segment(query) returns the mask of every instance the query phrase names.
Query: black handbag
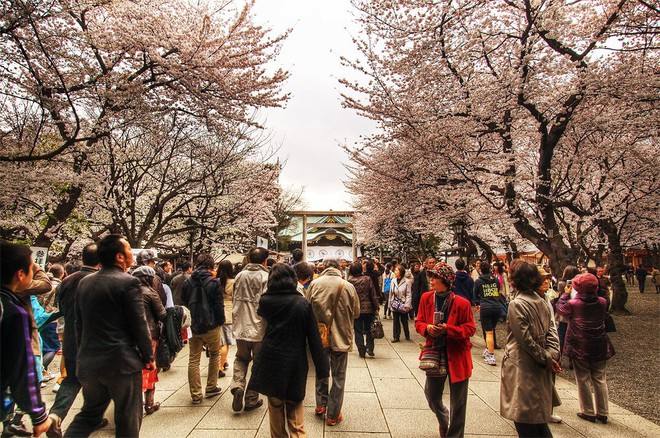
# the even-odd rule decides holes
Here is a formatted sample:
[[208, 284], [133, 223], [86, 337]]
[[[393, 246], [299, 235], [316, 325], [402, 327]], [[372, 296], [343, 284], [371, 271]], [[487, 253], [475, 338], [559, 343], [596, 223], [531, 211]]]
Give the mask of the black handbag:
[[377, 315], [374, 320], [372, 322], [370, 327], [371, 335], [372, 335], [374, 339], [380, 339], [384, 338], [384, 330], [382, 324], [379, 317]]
[[616, 332], [616, 326], [613, 318], [612, 315], [607, 312], [606, 312], [604, 316], [604, 320], [605, 330], [608, 333], [612, 332]]

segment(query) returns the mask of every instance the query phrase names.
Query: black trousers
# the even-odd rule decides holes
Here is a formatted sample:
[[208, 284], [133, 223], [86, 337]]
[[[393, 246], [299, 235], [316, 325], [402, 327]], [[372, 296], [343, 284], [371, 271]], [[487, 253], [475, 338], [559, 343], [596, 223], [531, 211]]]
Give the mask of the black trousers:
[[88, 437], [101, 420], [111, 400], [115, 403], [115, 413], [116, 437], [138, 437], [142, 420], [142, 370], [126, 375], [100, 376], [91, 376], [79, 377], [82, 387], [84, 402], [81, 412], [77, 414], [63, 436], [68, 437]]
[[[448, 429], [447, 437], [463, 437], [464, 435], [466, 413], [467, 407], [469, 379], [458, 382], [452, 383], [449, 376], [439, 377], [426, 376], [425, 395], [429, 406], [436, 416], [440, 427], [444, 429]], [[449, 379], [450, 401], [450, 406], [449, 410], [444, 404], [442, 399], [445, 383]]]
[[66, 376], [61, 383], [54, 402], [49, 412], [56, 415], [63, 420], [67, 415], [79, 392], [80, 392], [81, 386], [76, 374], [76, 362], [75, 357], [71, 359], [67, 357], [65, 360]]
[[398, 340], [400, 338], [401, 330], [401, 325], [403, 325], [403, 328], [406, 339], [410, 339], [410, 335], [408, 323], [408, 313], [401, 313], [396, 311], [392, 311], [394, 320], [393, 325], [393, 337]]
[[523, 438], [532, 437], [543, 437], [552, 438], [552, 434], [549, 427], [548, 427], [547, 423], [538, 424], [534, 424], [520, 423], [514, 422], [515, 427], [518, 433], [519, 437]]

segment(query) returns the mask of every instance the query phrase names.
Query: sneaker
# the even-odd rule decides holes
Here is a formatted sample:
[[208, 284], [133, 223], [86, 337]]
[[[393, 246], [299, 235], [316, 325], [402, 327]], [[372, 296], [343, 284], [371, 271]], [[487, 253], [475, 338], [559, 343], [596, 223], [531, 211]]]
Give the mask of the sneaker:
[[197, 399], [198, 398], [193, 398], [192, 400], [192, 404], [198, 405], [196, 404], [201, 404], [202, 400], [201, 398]]
[[40, 384], [40, 386], [41, 388], [45, 388], [47, 385], [43, 380]]
[[484, 358], [484, 362], [489, 365], [494, 366], [496, 365], [496, 360], [494, 354], [493, 355], [489, 354], [488, 357]]
[[55, 378], [55, 376], [48, 371], [44, 371], [43, 374], [43, 381], [46, 382], [47, 382]]
[[561, 416], [557, 415], [551, 415], [549, 422], [552, 423], [558, 424], [562, 423], [563, 420], [562, 420]]
[[214, 387], [216, 388], [208, 389], [205, 392], [205, 397], [208, 398], [216, 396], [221, 394], [222, 393], [222, 389], [219, 387]]
[[340, 412], [338, 416], [339, 417], [335, 419], [329, 418], [326, 420], [326, 424], [329, 426], [334, 426], [341, 422], [343, 419], [342, 413]]
[[324, 415], [326, 412], [326, 406], [317, 406], [315, 409], [315, 415], [320, 416]]
[[21, 424], [10, 424], [3, 429], [2, 436], [11, 436], [28, 437], [32, 436], [32, 431], [27, 428], [24, 423], [21, 422]]
[[244, 407], [244, 411], [246, 412], [254, 410], [262, 406], [263, 404], [263, 400], [261, 399], [260, 398], [257, 402], [251, 405], [247, 405]]
[[236, 412], [242, 411], [243, 407], [243, 403], [244, 389], [239, 387], [240, 388], [236, 388], [233, 394], [232, 410]]
[[55, 383], [52, 389], [53, 394], [54, 393], [57, 393], [60, 388], [61, 385], [59, 383]]
[[483, 350], [482, 356], [485, 358], [487, 358], [490, 354], [487, 348]]
[[221, 378], [226, 376], [226, 373], [221, 369], [219, 370], [218, 371], [218, 377]]

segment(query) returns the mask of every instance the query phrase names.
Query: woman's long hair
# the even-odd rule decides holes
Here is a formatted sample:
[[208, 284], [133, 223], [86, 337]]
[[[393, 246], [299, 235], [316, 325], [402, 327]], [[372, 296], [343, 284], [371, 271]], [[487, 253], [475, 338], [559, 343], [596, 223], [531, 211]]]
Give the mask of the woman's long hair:
[[234, 278], [234, 271], [232, 263], [228, 260], [223, 260], [218, 264], [216, 277], [220, 282], [222, 289], [224, 290], [226, 286], [228, 279]]

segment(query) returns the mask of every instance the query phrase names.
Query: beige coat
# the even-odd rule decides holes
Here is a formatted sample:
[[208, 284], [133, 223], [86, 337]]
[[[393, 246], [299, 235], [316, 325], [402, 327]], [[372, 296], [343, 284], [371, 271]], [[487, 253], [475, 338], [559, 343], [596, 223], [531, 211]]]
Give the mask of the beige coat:
[[[345, 280], [343, 288], [330, 330], [330, 347], [333, 351], [342, 352], [352, 351], [354, 331], [354, 320], [360, 316], [360, 304], [359, 297], [353, 285]], [[311, 283], [306, 295], [312, 306], [317, 322], [329, 324], [332, 311], [342, 279], [340, 271], [334, 268], [328, 268], [322, 272], [318, 278]]]
[[553, 405], [559, 404], [552, 381], [552, 359], [559, 360], [559, 342], [550, 305], [536, 293], [519, 293], [509, 304], [507, 319], [507, 340], [501, 370], [500, 413], [503, 417], [516, 422], [535, 424], [547, 423], [550, 417]]

